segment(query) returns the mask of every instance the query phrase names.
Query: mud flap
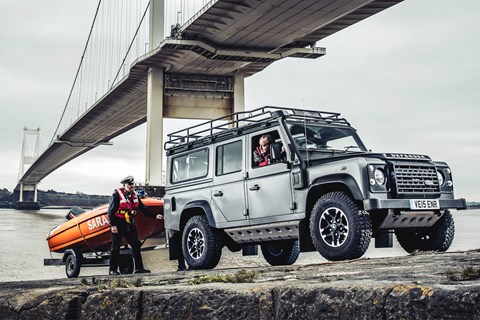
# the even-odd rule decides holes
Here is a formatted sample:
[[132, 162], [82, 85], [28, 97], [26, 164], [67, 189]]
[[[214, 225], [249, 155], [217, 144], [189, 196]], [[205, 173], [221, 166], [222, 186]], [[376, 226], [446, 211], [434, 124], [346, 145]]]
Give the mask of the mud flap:
[[393, 246], [393, 231], [391, 230], [378, 230], [376, 231], [375, 240], [375, 248], [392, 248]]
[[176, 260], [183, 257], [181, 233], [179, 232], [173, 232], [172, 236], [168, 238], [169, 250], [169, 259], [172, 260]]

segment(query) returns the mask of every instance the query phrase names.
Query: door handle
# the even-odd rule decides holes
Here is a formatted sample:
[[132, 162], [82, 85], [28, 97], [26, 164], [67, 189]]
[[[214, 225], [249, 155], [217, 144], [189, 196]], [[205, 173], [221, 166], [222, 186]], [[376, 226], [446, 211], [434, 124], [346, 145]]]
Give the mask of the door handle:
[[261, 187], [257, 184], [256, 184], [248, 189], [251, 191], [258, 191], [260, 188]]
[[219, 197], [223, 196], [223, 192], [221, 191], [219, 191], [213, 194], [215, 197]]

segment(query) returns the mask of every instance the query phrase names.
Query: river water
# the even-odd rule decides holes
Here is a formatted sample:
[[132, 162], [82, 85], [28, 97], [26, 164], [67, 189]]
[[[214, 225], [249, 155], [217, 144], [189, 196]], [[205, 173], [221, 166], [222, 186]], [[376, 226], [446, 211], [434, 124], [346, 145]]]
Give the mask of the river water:
[[[43, 262], [44, 258], [60, 258], [62, 254], [50, 254], [46, 240], [46, 236], [50, 230], [66, 221], [65, 216], [68, 210], [52, 209], [43, 209], [39, 211], [18, 211], [11, 209], [0, 209], [0, 282], [44, 279], [65, 278], [64, 267], [44, 266]], [[480, 248], [480, 209], [453, 212], [456, 228], [455, 238], [449, 251], [467, 250]], [[268, 266], [261, 254], [257, 256], [242, 257], [241, 253], [231, 253], [225, 248], [218, 268]], [[177, 266], [174, 261], [168, 261], [166, 249], [160, 249], [143, 253], [145, 264], [152, 272], [175, 271]], [[373, 242], [364, 257], [371, 257], [398, 256], [407, 255], [395, 240], [393, 248], [374, 248]], [[305, 264], [327, 262], [317, 252], [301, 254], [296, 264]], [[108, 272], [108, 268], [103, 267], [81, 268], [80, 276], [103, 275]], [[164, 239], [150, 239], [147, 245], [156, 245], [162, 243]]]

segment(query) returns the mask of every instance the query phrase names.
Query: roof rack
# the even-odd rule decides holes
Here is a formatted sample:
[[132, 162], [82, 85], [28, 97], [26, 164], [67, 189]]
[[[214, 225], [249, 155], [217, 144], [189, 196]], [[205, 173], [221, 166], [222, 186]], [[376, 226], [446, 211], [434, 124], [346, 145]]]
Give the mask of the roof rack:
[[240, 129], [250, 125], [272, 121], [274, 121], [280, 116], [284, 116], [289, 120], [312, 121], [319, 122], [325, 124], [333, 124], [351, 126], [345, 119], [340, 117], [340, 113], [280, 107], [269, 106], [265, 106], [253, 110], [237, 112], [177, 131], [167, 135], [167, 140], [164, 145], [165, 150], [170, 150], [187, 145], [191, 145], [195, 142], [212, 141], [219, 137], [236, 132]]

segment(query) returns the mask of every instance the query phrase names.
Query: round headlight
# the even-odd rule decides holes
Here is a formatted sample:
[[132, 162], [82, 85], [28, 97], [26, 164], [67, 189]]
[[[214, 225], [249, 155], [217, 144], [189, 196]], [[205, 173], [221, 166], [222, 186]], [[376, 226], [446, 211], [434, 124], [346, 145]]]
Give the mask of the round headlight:
[[443, 186], [444, 182], [444, 177], [442, 172], [441, 171], [437, 171], [437, 174], [439, 186]]
[[385, 176], [382, 170], [380, 169], [376, 169], [374, 173], [375, 182], [380, 185], [383, 185], [385, 182]]

